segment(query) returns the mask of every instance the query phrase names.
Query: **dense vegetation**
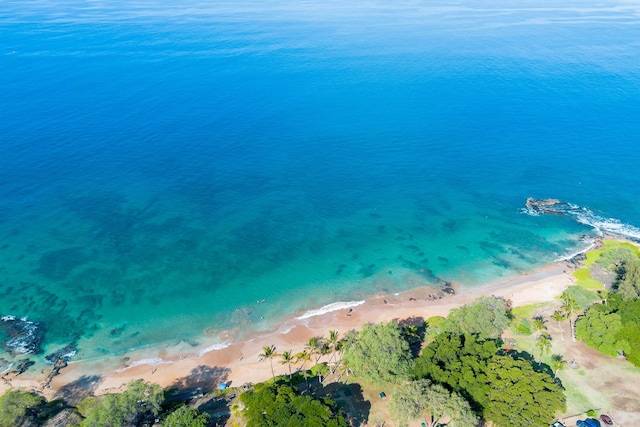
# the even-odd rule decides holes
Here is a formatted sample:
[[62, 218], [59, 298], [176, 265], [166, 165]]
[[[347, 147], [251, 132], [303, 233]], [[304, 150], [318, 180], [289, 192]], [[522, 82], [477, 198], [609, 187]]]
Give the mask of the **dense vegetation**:
[[12, 427], [27, 423], [29, 419], [35, 416], [35, 410], [44, 404], [44, 399], [31, 393], [15, 389], [7, 392], [0, 397], [0, 427]]
[[346, 419], [336, 410], [334, 402], [327, 398], [318, 399], [308, 395], [303, 396], [292, 388], [280, 381], [257, 384], [254, 389], [242, 394], [240, 400], [245, 407], [242, 413], [246, 422], [247, 427], [272, 426], [295, 427], [347, 427]]
[[585, 276], [590, 277], [598, 275], [602, 277], [612, 277], [609, 290], [604, 289], [608, 283], [603, 283], [603, 289], [598, 296], [593, 297], [599, 301], [588, 307], [585, 314], [576, 323], [576, 336], [586, 344], [610, 356], [624, 355], [627, 359], [636, 366], [640, 366], [640, 259], [637, 248], [627, 243], [613, 242], [607, 242], [601, 250], [591, 253], [587, 264]]
[[84, 418], [80, 427], [112, 427], [130, 425], [137, 425], [142, 421], [155, 418], [159, 414], [164, 397], [164, 391], [159, 385], [147, 383], [141, 380], [137, 380], [128, 384], [124, 392], [116, 394], [107, 394], [96, 397], [87, 397], [78, 404], [77, 410]]
[[517, 354], [508, 354], [503, 351], [498, 340], [491, 338], [484, 338], [476, 334], [442, 333], [426, 347], [416, 363], [413, 375], [417, 378], [427, 378], [444, 385], [454, 392], [466, 398], [474, 409], [482, 414], [483, 418], [493, 422], [498, 426], [523, 425], [544, 425], [553, 422], [555, 412], [565, 410], [565, 402], [562, 388], [547, 372], [535, 371], [532, 360], [519, 358]]
[[448, 317], [439, 326], [441, 332], [457, 332], [477, 335], [488, 338], [499, 338], [509, 324], [509, 307], [507, 301], [501, 298], [491, 297], [486, 296], [478, 298], [471, 303], [452, 310]]
[[449, 419], [451, 427], [475, 427], [478, 423], [478, 417], [464, 398], [457, 393], [451, 392], [442, 385], [435, 384], [425, 378], [404, 383], [396, 389], [390, 404], [390, 411], [396, 420], [403, 424], [415, 419], [423, 419], [426, 425], [434, 427], [445, 418]]
[[402, 335], [402, 331], [396, 322], [374, 324], [366, 324], [358, 334], [345, 349], [343, 362], [348, 369], [361, 378], [370, 382], [375, 385], [382, 385], [386, 383], [398, 383], [408, 378], [412, 363], [411, 352], [407, 341]]

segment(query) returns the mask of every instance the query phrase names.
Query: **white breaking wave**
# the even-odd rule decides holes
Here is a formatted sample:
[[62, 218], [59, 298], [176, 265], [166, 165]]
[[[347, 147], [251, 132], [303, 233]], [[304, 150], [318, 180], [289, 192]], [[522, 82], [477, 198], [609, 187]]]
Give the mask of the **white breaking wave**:
[[318, 309], [310, 310], [295, 319], [302, 320], [307, 319], [316, 316], [322, 315], [330, 312], [339, 310], [358, 306], [365, 303], [364, 299], [360, 301], [338, 302], [332, 303], [324, 306]]
[[123, 372], [127, 370], [137, 366], [144, 365], [156, 366], [162, 364], [169, 364], [174, 362], [168, 361], [163, 360], [165, 359], [159, 358], [149, 358], [145, 359], [141, 359], [133, 362], [125, 367], [116, 370], [115, 372]]
[[574, 258], [579, 255], [585, 254], [591, 250], [596, 247], [597, 243], [593, 240], [590, 245], [584, 249], [575, 252], [561, 257], [554, 260], [554, 262], [560, 262], [572, 260]]
[[[615, 218], [606, 218], [595, 213], [587, 208], [568, 203], [563, 203], [552, 213], [558, 213], [573, 216], [577, 222], [589, 226], [593, 228], [601, 235], [605, 233], [640, 241], [640, 228], [629, 224], [626, 224]], [[538, 216], [546, 212], [525, 208], [521, 211], [532, 216]]]
[[16, 316], [10, 315], [2, 315], [0, 320], [6, 322], [14, 322], [19, 323], [15, 330], [21, 333], [17, 336], [9, 339], [4, 342], [4, 345], [12, 349], [15, 353], [26, 354], [34, 353], [34, 346], [38, 347], [41, 337], [38, 337], [39, 332], [37, 323], [28, 320], [27, 317], [23, 317], [18, 320]]
[[578, 222], [592, 227], [598, 231], [621, 236], [636, 240], [640, 240], [640, 228], [634, 226], [629, 224], [623, 224], [620, 220], [613, 218], [605, 218], [596, 214], [589, 209], [572, 205], [572, 209], [566, 212], [575, 217]]
[[231, 344], [227, 343], [217, 343], [203, 349], [198, 352], [198, 356], [200, 357], [209, 352], [219, 350], [226, 348]]

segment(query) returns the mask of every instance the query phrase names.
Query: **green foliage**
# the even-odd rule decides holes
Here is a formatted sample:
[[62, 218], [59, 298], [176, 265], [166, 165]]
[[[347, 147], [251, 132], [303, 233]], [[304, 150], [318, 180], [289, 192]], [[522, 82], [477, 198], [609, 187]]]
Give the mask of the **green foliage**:
[[516, 325], [512, 327], [513, 332], [517, 335], [531, 335], [532, 333], [531, 325], [528, 319], [524, 318], [519, 320], [521, 321]]
[[553, 354], [551, 360], [550, 366], [554, 374], [554, 380], [557, 376], [558, 371], [562, 369], [566, 366], [566, 362], [561, 354]]
[[264, 346], [263, 348], [263, 352], [258, 355], [262, 359], [267, 359], [270, 361], [270, 365], [272, 373], [272, 377], [276, 377], [275, 376], [273, 365], [273, 359], [279, 355], [276, 352], [276, 348], [274, 345]]
[[423, 351], [421, 355], [417, 360], [413, 372], [414, 378], [429, 378], [436, 382], [445, 384], [452, 390], [468, 397], [477, 406], [481, 407], [487, 404], [487, 396], [489, 388], [485, 373], [490, 360], [497, 352], [499, 348], [499, 342], [492, 340], [481, 340], [475, 335], [463, 335], [451, 333], [441, 333]]
[[625, 302], [640, 297], [640, 262], [637, 258], [623, 263], [620, 269], [620, 279], [616, 285], [617, 291]]
[[240, 395], [240, 401], [246, 406], [242, 412], [247, 427], [269, 426], [274, 427], [346, 427], [347, 423], [343, 416], [336, 412], [334, 402], [328, 399], [319, 400], [309, 396], [300, 396], [291, 387], [277, 382], [263, 383], [256, 385], [254, 390], [250, 390]]
[[[494, 421], [496, 426], [532, 425], [531, 422], [525, 422], [528, 416], [535, 421], [533, 425], [542, 425], [548, 418], [552, 420], [555, 412], [564, 408], [564, 395], [562, 390], [547, 373], [536, 372], [528, 360], [515, 360], [509, 356], [499, 355], [499, 340], [481, 340], [475, 335], [460, 335], [445, 333], [437, 336], [435, 340], [426, 347], [417, 361], [413, 374], [417, 378], [427, 378], [444, 385], [466, 398], [474, 407], [483, 412], [485, 419]], [[520, 411], [521, 415], [512, 415], [516, 411]], [[520, 421], [511, 423], [511, 418]], [[522, 405], [530, 407], [520, 410]], [[519, 402], [520, 397], [525, 404]]]
[[598, 294], [590, 290], [586, 289], [580, 286], [574, 285], [568, 287], [561, 296], [562, 299], [569, 297], [573, 299], [580, 310], [585, 310], [592, 304], [599, 299]]
[[311, 367], [310, 371], [313, 376], [317, 376], [320, 382], [322, 382], [322, 378], [328, 374], [330, 370], [330, 369], [327, 364], [328, 363], [320, 363]]
[[606, 269], [615, 269], [623, 263], [636, 258], [640, 255], [637, 247], [629, 242], [623, 242], [612, 240], [605, 240], [601, 249], [588, 253], [587, 258], [586, 265], [591, 266], [595, 264], [596, 262]]
[[536, 372], [528, 361], [507, 356], [495, 356], [490, 362], [486, 373], [488, 382], [491, 386], [488, 396], [489, 402], [484, 411], [485, 418], [491, 421], [497, 426], [547, 426], [552, 423], [557, 412], [566, 410], [565, 397], [562, 388], [546, 373]]
[[13, 427], [21, 424], [30, 413], [36, 408], [44, 404], [45, 402], [44, 398], [22, 390], [16, 389], [12, 389], [3, 394], [0, 398], [0, 427]]
[[382, 385], [386, 383], [398, 383], [407, 378], [412, 365], [412, 360], [409, 345], [402, 335], [398, 324], [393, 322], [372, 325], [368, 324], [364, 325], [358, 336], [358, 340], [353, 340], [346, 344], [343, 361], [345, 366], [358, 376], [377, 385]]
[[504, 330], [508, 327], [510, 321], [507, 301], [502, 298], [491, 296], [485, 296], [476, 299], [471, 303], [452, 310], [446, 320], [440, 326], [441, 331], [446, 332], [457, 332], [469, 334], [477, 334], [485, 338], [499, 338]]
[[433, 337], [441, 332], [440, 327], [444, 321], [445, 322], [446, 318], [441, 316], [432, 316], [425, 321], [425, 335], [428, 337]]
[[640, 299], [623, 302], [620, 306], [618, 313], [620, 314], [623, 326], [615, 338], [628, 344], [625, 350], [625, 355], [628, 361], [634, 364], [635, 366], [640, 367]]
[[578, 321], [576, 325], [576, 332], [577, 338], [583, 341], [589, 346], [594, 348], [603, 353], [611, 356], [615, 356], [618, 350], [625, 350], [628, 345], [624, 340], [620, 340], [616, 337], [622, 328], [622, 323], [621, 316], [616, 313], [606, 313], [590, 309], [585, 316]]
[[537, 339], [535, 343], [535, 348], [539, 349], [540, 355], [540, 362], [545, 354], [549, 354], [552, 348], [551, 337], [547, 333], [540, 335]]
[[163, 427], [206, 427], [208, 422], [208, 414], [204, 413], [201, 413], [197, 410], [184, 405], [182, 405], [168, 415], [163, 423]]
[[595, 304], [587, 311], [586, 315], [577, 322], [576, 331], [578, 337], [591, 347], [595, 348], [605, 354], [616, 356], [618, 351], [623, 351], [627, 359], [636, 366], [640, 366], [640, 298], [624, 301], [621, 295], [615, 294], [610, 296], [606, 304]]
[[157, 416], [160, 411], [160, 407], [164, 399], [164, 392], [159, 385], [145, 382], [140, 379], [127, 384], [127, 388], [123, 393], [115, 394], [107, 394], [97, 397], [89, 397], [82, 400], [78, 405], [77, 409], [84, 419], [80, 425], [84, 427], [117, 427], [135, 425], [139, 419], [146, 417]]
[[390, 404], [390, 411], [394, 418], [404, 425], [408, 422], [420, 418], [426, 420], [430, 419], [429, 426], [434, 426], [445, 417], [450, 419], [449, 425], [453, 427], [473, 427], [477, 425], [478, 418], [466, 400], [455, 392], [451, 393], [441, 385], [432, 384], [427, 378], [406, 383], [398, 387], [392, 396]]

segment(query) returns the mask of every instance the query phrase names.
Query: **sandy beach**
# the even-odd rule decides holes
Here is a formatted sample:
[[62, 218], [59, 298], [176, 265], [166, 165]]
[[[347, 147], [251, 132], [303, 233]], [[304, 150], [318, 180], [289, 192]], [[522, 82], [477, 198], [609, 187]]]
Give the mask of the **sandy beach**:
[[[165, 387], [187, 382], [205, 372], [209, 375], [200, 379], [215, 382], [226, 381], [236, 385], [261, 382], [271, 377], [271, 364], [258, 358], [264, 346], [275, 345], [278, 352], [289, 350], [295, 353], [301, 351], [310, 337], [328, 336], [328, 330], [337, 330], [341, 337], [350, 330], [357, 329], [364, 323], [411, 319], [417, 323], [432, 316], [445, 316], [453, 309], [484, 295], [496, 295], [512, 301], [513, 307], [552, 300], [573, 283], [572, 266], [565, 262], [556, 262], [522, 274], [516, 278], [502, 283], [471, 289], [458, 286], [456, 294], [433, 299], [428, 296], [435, 292], [430, 288], [420, 288], [397, 294], [371, 298], [356, 307], [341, 309], [305, 318], [293, 318], [284, 322], [277, 331], [259, 335], [221, 349], [190, 357], [182, 357], [175, 360], [165, 359], [166, 355], [161, 352], [155, 357], [159, 360], [146, 362], [131, 360], [129, 365], [117, 369], [101, 367], [97, 362], [76, 362], [63, 369], [52, 381], [51, 387], [42, 391], [49, 399], [63, 389], [82, 391], [83, 385], [88, 383], [95, 394], [117, 391], [132, 380], [141, 378]], [[35, 389], [41, 389], [41, 380], [17, 377], [5, 382], [1, 387], [6, 388], [11, 386]], [[287, 366], [274, 361], [275, 374], [287, 373]], [[211, 384], [212, 389], [218, 384]]]

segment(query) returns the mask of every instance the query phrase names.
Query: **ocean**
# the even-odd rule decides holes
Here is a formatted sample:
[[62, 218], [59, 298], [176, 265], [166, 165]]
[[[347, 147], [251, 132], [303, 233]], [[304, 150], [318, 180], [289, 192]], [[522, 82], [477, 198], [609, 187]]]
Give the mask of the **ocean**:
[[[56, 350], [74, 354], [73, 361], [121, 356], [142, 348], [174, 348], [193, 353], [275, 327], [284, 317], [310, 315], [325, 305], [449, 282], [471, 288], [501, 281], [581, 249], [600, 227], [638, 238], [640, 217], [640, 5], [622, 1], [468, 1], [249, 1], [159, 1], [3, 0], [0, 4], [0, 307], [1, 369], [27, 357], [37, 361]], [[555, 198], [576, 205], [572, 215], [532, 216], [523, 211], [526, 197]]]

